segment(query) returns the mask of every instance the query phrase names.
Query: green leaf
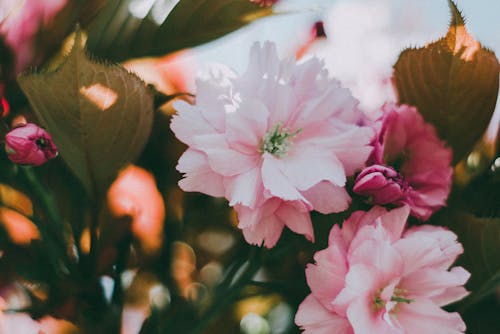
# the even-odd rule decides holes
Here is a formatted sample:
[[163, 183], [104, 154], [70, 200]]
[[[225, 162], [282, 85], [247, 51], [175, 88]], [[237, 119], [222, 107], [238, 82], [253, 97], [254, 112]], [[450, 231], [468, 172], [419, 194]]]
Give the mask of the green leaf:
[[102, 56], [115, 61], [120, 61], [134, 57], [151, 56], [158, 56], [178, 50], [199, 45], [213, 40], [238, 29], [258, 18], [271, 14], [272, 10], [268, 8], [263, 8], [247, 0], [185, 0], [157, 1], [151, 8], [141, 15], [137, 9], [140, 0], [112, 0], [107, 2], [106, 6], [88, 28], [89, 36], [88, 47], [95, 55]]
[[441, 138], [447, 141], [454, 151], [454, 162], [458, 162], [467, 155], [484, 132], [494, 111], [499, 87], [499, 63], [494, 53], [482, 47], [466, 30], [464, 20], [453, 1], [449, 1], [452, 17], [448, 32], [443, 38], [422, 48], [415, 49], [411, 48], [403, 51], [394, 67], [394, 78], [399, 97], [399, 102], [417, 106], [419, 110], [427, 121], [434, 124]]
[[464, 252], [459, 258], [457, 264], [462, 266], [471, 272], [471, 277], [467, 283], [467, 287], [472, 293], [465, 302], [466, 305], [475, 304], [496, 291], [500, 284], [500, 218], [481, 218], [462, 212], [453, 212], [449, 217], [447, 224], [457, 235], [464, 248]]
[[148, 139], [151, 130], [153, 117], [153, 96], [141, 80], [120, 66], [104, 64], [89, 59], [81, 42], [81, 32], [77, 31], [72, 50], [56, 70], [38, 73], [24, 74], [18, 77], [19, 84], [29, 100], [41, 124], [51, 133], [62, 157], [84, 186], [89, 195], [102, 195], [121, 168], [138, 157]]

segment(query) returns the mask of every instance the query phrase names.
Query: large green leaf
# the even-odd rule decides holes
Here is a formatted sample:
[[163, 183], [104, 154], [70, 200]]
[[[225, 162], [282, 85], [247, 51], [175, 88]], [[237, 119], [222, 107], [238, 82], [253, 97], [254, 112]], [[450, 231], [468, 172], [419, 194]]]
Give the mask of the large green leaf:
[[475, 143], [484, 132], [495, 108], [499, 85], [499, 63], [494, 53], [484, 48], [467, 32], [463, 18], [453, 2], [449, 1], [452, 17], [448, 33], [444, 37], [433, 43], [418, 49], [411, 48], [403, 51], [394, 67], [394, 77], [400, 103], [405, 103], [417, 106], [419, 110], [427, 121], [435, 125], [441, 138], [447, 141], [454, 151], [454, 161], [458, 162], [471, 151]]
[[149, 8], [143, 8], [143, 14], [138, 6], [145, 5], [146, 1], [130, 0], [109, 0], [105, 7], [88, 28], [89, 34], [88, 48], [95, 54], [116, 61], [121, 61], [132, 57], [151, 56], [158, 56], [174, 51], [208, 42], [238, 29], [257, 18], [268, 15], [273, 12], [268, 8], [263, 8], [247, 0], [158, 0]]
[[61, 65], [53, 71], [20, 75], [18, 81], [43, 126], [51, 133], [62, 157], [82, 183], [89, 194], [103, 194], [120, 168], [136, 158], [140, 153], [150, 134], [153, 116], [153, 96], [142, 81], [119, 65], [109, 65], [90, 60], [86, 54], [81, 38], [81, 32], [75, 34], [74, 46]]

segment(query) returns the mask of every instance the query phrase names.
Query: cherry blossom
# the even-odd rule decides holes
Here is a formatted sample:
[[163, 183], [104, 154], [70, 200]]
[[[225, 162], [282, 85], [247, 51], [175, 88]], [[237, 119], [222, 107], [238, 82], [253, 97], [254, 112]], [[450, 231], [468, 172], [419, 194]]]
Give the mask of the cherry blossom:
[[316, 253], [314, 257], [316, 263], [307, 266], [306, 275], [311, 294], [301, 304], [295, 318], [296, 323], [304, 329], [306, 334], [333, 333], [343, 334], [356, 333], [406, 333], [410, 334], [425, 333], [464, 333], [465, 325], [458, 313], [445, 312], [441, 307], [464, 298], [468, 293], [463, 286], [471, 275], [461, 267], [450, 267], [463, 250], [454, 233], [442, 227], [426, 225], [404, 229], [410, 210], [408, 205], [391, 211], [376, 206], [367, 212], [357, 211], [340, 227], [336, 224], [331, 231], [327, 248]]
[[248, 242], [269, 247], [274, 246], [284, 226], [313, 240], [309, 211], [316, 210], [322, 213], [338, 212], [348, 209], [350, 198], [345, 189], [346, 178], [362, 167], [372, 150], [373, 129], [361, 125], [362, 113], [357, 110], [357, 100], [336, 80], [330, 78], [321, 61], [315, 58], [299, 64], [292, 59], [279, 60], [275, 44], [268, 42], [263, 45], [255, 44], [251, 50], [249, 67], [243, 75], [219, 73], [197, 81], [196, 104], [192, 105], [182, 101], [173, 104], [178, 112], [173, 118], [171, 127], [177, 138], [190, 147], [181, 157], [176, 168], [186, 176], [178, 183], [184, 191], [198, 191], [212, 196], [225, 197], [238, 212], [240, 225]]

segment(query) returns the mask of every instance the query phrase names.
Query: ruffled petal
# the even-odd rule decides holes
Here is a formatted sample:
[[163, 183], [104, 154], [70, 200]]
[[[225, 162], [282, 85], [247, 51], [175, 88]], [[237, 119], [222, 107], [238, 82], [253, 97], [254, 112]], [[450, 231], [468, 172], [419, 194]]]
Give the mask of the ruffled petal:
[[180, 188], [185, 191], [201, 192], [211, 196], [218, 197], [224, 196], [224, 189], [222, 176], [216, 173], [211, 169], [205, 156], [202, 152], [192, 149], [188, 149], [181, 157], [176, 167], [181, 173], [185, 173], [185, 177], [179, 181]]
[[323, 181], [306, 190], [301, 192], [304, 197], [310, 202], [315, 210], [323, 214], [327, 214], [341, 212], [347, 210], [351, 202], [351, 198], [344, 187], [337, 186], [327, 181]]
[[295, 317], [295, 323], [305, 331], [302, 333], [317, 334], [348, 334], [352, 333], [351, 327], [346, 319], [324, 309], [318, 301], [310, 294], [299, 306], [298, 310]]

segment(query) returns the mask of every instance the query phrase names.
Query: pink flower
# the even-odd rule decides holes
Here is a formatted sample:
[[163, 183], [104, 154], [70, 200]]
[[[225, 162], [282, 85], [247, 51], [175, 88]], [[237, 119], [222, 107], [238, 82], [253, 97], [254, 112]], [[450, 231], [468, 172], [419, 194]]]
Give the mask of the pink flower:
[[26, 0], [22, 1], [16, 0], [2, 0], [0, 3], [0, 33], [5, 39], [6, 44], [14, 51], [16, 58], [16, 72], [19, 72], [31, 64], [36, 56], [36, 37], [42, 27], [47, 26], [54, 17], [65, 5], [67, 0]]
[[13, 129], [6, 134], [5, 141], [6, 141], [5, 148], [9, 158], [13, 163], [38, 166], [43, 164], [47, 161], [57, 156], [58, 152], [50, 134], [42, 128], [32, 123], [27, 123]]
[[417, 112], [416, 108], [405, 105], [397, 106], [393, 104], [388, 104], [383, 107], [384, 115], [383, 121], [372, 156], [369, 161], [374, 164], [361, 172], [357, 178], [353, 191], [361, 195], [370, 196], [372, 204], [389, 204], [401, 205], [408, 204], [411, 208], [411, 214], [419, 219], [426, 220], [436, 211], [445, 205], [450, 191], [453, 171], [451, 166], [452, 152], [437, 135], [434, 127], [424, 121], [423, 117]]
[[449, 268], [463, 249], [456, 239], [456, 235], [445, 228], [426, 225], [404, 229], [410, 211], [408, 205], [388, 212], [380, 207], [374, 207], [368, 212], [356, 211], [340, 228], [336, 224], [330, 232], [328, 248], [316, 253], [314, 257], [316, 263], [307, 266], [306, 277], [311, 293], [299, 307], [295, 320], [308, 334], [331, 333], [343, 334], [360, 333], [398, 333], [419, 334], [464, 333], [465, 325], [458, 313], [449, 313], [440, 308], [461, 299], [469, 293], [463, 287], [470, 275], [465, 269], [458, 267]]
[[248, 242], [273, 247], [285, 225], [312, 240], [313, 236], [309, 212], [314, 209], [324, 214], [346, 210], [351, 200], [344, 187], [347, 176], [351, 175], [364, 164], [372, 149], [369, 144], [373, 136], [371, 128], [359, 126], [361, 114], [356, 108], [357, 102], [347, 89], [341, 88], [339, 82], [328, 78], [321, 62], [315, 58], [298, 65], [293, 59], [279, 60], [274, 44], [267, 42], [262, 48], [258, 43], [252, 47], [249, 66], [245, 74], [238, 76], [234, 73], [212, 74], [207, 80], [197, 80], [197, 93], [195, 106], [179, 100], [174, 106], [179, 112], [173, 118], [171, 127], [177, 137], [190, 147], [180, 158], [177, 169], [186, 175], [178, 184], [184, 191], [197, 191], [213, 196], [225, 196], [236, 209], [239, 216], [240, 225]]

